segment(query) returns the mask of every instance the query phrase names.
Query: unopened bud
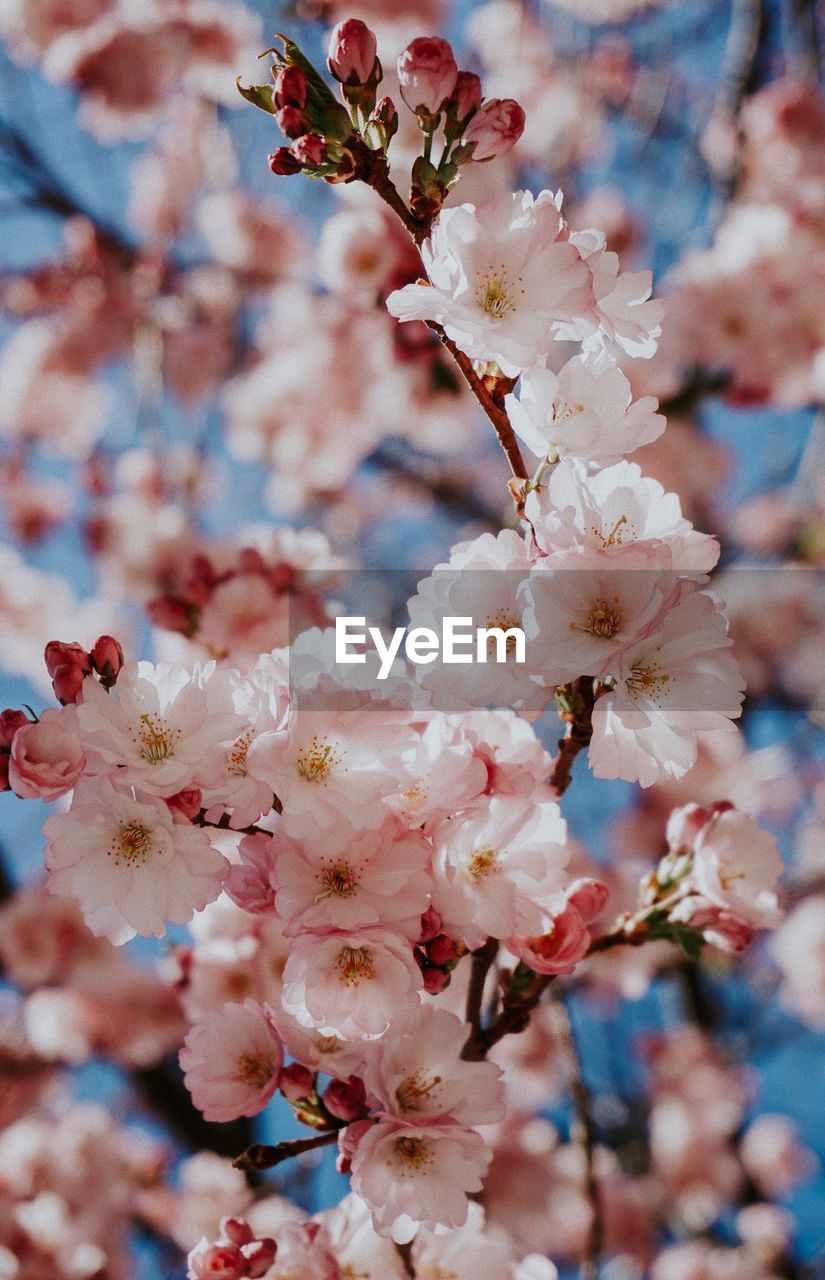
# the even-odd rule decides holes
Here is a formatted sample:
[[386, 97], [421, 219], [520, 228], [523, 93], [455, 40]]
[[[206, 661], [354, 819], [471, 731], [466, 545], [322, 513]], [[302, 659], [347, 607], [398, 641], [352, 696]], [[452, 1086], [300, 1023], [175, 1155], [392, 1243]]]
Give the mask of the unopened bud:
[[246, 1274], [246, 1262], [239, 1248], [233, 1244], [217, 1244], [195, 1249], [189, 1256], [189, 1264], [188, 1277], [192, 1280], [241, 1280]]
[[276, 1242], [271, 1238], [267, 1237], [262, 1239], [253, 1241], [243, 1246], [241, 1251], [246, 1261], [246, 1275], [254, 1280], [265, 1275], [274, 1262], [277, 1250]]
[[386, 151], [399, 126], [398, 115], [395, 105], [389, 97], [385, 96], [377, 104], [370, 115], [364, 130], [364, 136], [367, 143], [371, 148]]
[[292, 106], [285, 106], [276, 112], [276, 117], [278, 124], [285, 136], [291, 139], [299, 138], [308, 131], [309, 123], [302, 111]]
[[458, 74], [456, 85], [447, 108], [460, 124], [466, 122], [471, 114], [478, 110], [482, 101], [482, 90], [480, 78], [474, 73], [462, 71]]
[[15, 734], [18, 729], [30, 722], [23, 711], [8, 709], [0, 713], [0, 748], [10, 748]]
[[293, 147], [293, 153], [303, 166], [311, 168], [319, 168], [327, 161], [327, 151], [324, 139], [318, 135], [304, 132], [302, 136], [298, 137]]
[[124, 663], [124, 656], [122, 648], [116, 639], [110, 636], [100, 636], [90, 652], [91, 665], [105, 684], [114, 683]]
[[200, 788], [193, 786], [184, 789], [170, 797], [166, 801], [168, 807], [181, 813], [185, 817], [191, 821], [200, 810], [202, 806], [202, 793]]
[[66, 664], [56, 668], [52, 681], [55, 694], [58, 699], [64, 706], [76, 702], [84, 681], [86, 674], [79, 666]]
[[294, 64], [281, 68], [275, 78], [274, 95], [274, 103], [278, 110], [287, 107], [303, 110], [307, 103], [308, 95], [308, 87], [306, 75], [302, 69]]
[[448, 42], [438, 37], [419, 37], [411, 42], [398, 59], [398, 73], [402, 96], [407, 105], [418, 115], [437, 116], [453, 93], [458, 79], [458, 69], [452, 49]]
[[445, 934], [441, 934], [428, 943], [426, 947], [426, 952], [429, 962], [434, 965], [443, 966], [454, 962], [459, 957], [459, 949], [455, 940]]
[[422, 971], [423, 983], [425, 991], [431, 995], [436, 995], [443, 991], [450, 984], [451, 978], [451, 972], [440, 968], [425, 966]]
[[609, 891], [606, 885], [594, 879], [585, 877], [574, 882], [567, 891], [567, 902], [576, 909], [585, 924], [589, 924], [600, 914], [609, 899]]
[[302, 166], [288, 147], [281, 147], [268, 156], [268, 165], [272, 173], [279, 176], [291, 176], [302, 171]]
[[313, 1076], [306, 1066], [298, 1063], [293, 1063], [281, 1069], [278, 1079], [278, 1087], [283, 1095], [290, 1101], [298, 1101], [308, 1097], [314, 1092], [314, 1083]]
[[49, 675], [53, 678], [58, 667], [66, 665], [79, 667], [85, 675], [91, 673], [92, 668], [90, 658], [86, 650], [77, 643], [65, 643], [53, 640], [46, 645], [44, 653], [44, 658]]
[[346, 1080], [333, 1080], [324, 1092], [323, 1101], [326, 1110], [337, 1119], [349, 1123], [363, 1115], [366, 1104], [365, 1086], [359, 1077], [351, 1077]]
[[505, 153], [515, 145], [524, 131], [525, 121], [524, 111], [518, 103], [513, 100], [492, 99], [480, 107], [472, 117], [463, 134], [462, 141], [464, 145], [473, 145], [472, 161], [485, 161]]
[[331, 73], [341, 84], [358, 86], [367, 84], [373, 77], [376, 67], [377, 43], [375, 34], [359, 19], [352, 18], [339, 23], [331, 32], [328, 50], [328, 66]]
[[244, 1219], [226, 1217], [220, 1220], [219, 1231], [220, 1237], [239, 1247], [249, 1243], [255, 1239], [252, 1229]]
[[198, 614], [197, 608], [181, 597], [170, 594], [166, 594], [149, 601], [145, 609], [150, 620], [155, 626], [187, 636], [191, 636], [197, 628]]

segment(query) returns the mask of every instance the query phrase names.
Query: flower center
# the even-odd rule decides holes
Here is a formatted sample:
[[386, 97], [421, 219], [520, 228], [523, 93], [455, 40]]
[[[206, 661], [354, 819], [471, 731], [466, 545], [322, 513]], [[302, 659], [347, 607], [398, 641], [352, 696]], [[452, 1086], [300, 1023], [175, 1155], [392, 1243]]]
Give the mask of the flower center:
[[663, 686], [669, 682], [670, 676], [662, 670], [654, 660], [646, 664], [640, 664], [633, 667], [631, 673], [625, 680], [625, 685], [628, 691], [634, 696], [647, 696], [658, 705], [660, 696], [663, 691]]
[[355, 894], [359, 883], [355, 872], [347, 863], [336, 863], [335, 865], [322, 869], [319, 878], [324, 891], [319, 895], [319, 899], [330, 895], [338, 897], [349, 897]]
[[475, 851], [466, 866], [465, 870], [470, 879], [477, 883], [484, 878], [498, 870], [497, 862], [498, 858], [497, 852], [490, 848]]
[[422, 1077], [421, 1071], [417, 1071], [406, 1079], [396, 1088], [395, 1095], [401, 1109], [406, 1112], [414, 1112], [421, 1111], [433, 1098], [442, 1080], [441, 1076]]
[[[501, 263], [498, 269], [489, 271], [477, 284], [475, 297], [479, 306], [494, 319], [501, 319], [516, 306], [515, 297], [516, 287], [510, 281], [505, 265]], [[523, 277], [519, 276], [516, 281], [519, 286]], [[520, 292], [524, 294], [524, 289], [520, 287]], [[476, 273], [480, 278], [480, 273]]]
[[120, 826], [119, 834], [113, 840], [108, 856], [114, 856], [115, 865], [120, 865], [121, 861], [131, 866], [143, 865], [152, 849], [152, 841], [151, 832], [138, 823], [125, 823]]
[[601, 543], [603, 548], [607, 549], [615, 545], [622, 545], [623, 541], [623, 526], [630, 526], [626, 515], [622, 514], [606, 535], [603, 529], [593, 525], [592, 531], [595, 536]]
[[621, 620], [621, 610], [619, 598], [617, 596], [612, 604], [603, 599], [598, 599], [584, 624], [571, 623], [571, 628], [583, 631], [601, 638], [611, 638], [620, 630]]
[[140, 727], [137, 732], [136, 738], [139, 743], [139, 753], [142, 759], [152, 765], [159, 764], [174, 756], [176, 745], [181, 736], [181, 731], [169, 726], [163, 718], [157, 715], [144, 713], [140, 717]]
[[232, 776], [243, 777], [247, 774], [246, 765], [248, 752], [254, 731], [250, 728], [236, 739], [229, 753], [228, 764], [228, 771]]
[[419, 1171], [432, 1162], [432, 1157], [425, 1141], [419, 1137], [405, 1136], [396, 1140], [393, 1150], [396, 1163], [409, 1170]]
[[272, 1077], [274, 1066], [272, 1056], [264, 1052], [256, 1054], [243, 1054], [238, 1058], [237, 1065], [238, 1078], [244, 1083], [260, 1088], [266, 1085]]
[[[520, 622], [503, 606], [494, 616], [487, 616], [486, 623], [486, 629], [498, 628], [505, 633], [509, 631], [520, 627]], [[515, 635], [506, 635], [505, 642], [505, 650], [508, 655], [516, 648], [517, 640]], [[496, 637], [488, 634], [486, 646], [498, 648]]]
[[375, 970], [368, 948], [358, 948], [344, 947], [338, 955], [335, 964], [339, 972], [340, 980], [344, 985], [358, 987], [362, 978], [368, 980], [373, 980], [375, 976]]
[[299, 751], [297, 761], [297, 768], [299, 775], [309, 782], [318, 783], [325, 782], [335, 765], [340, 764], [340, 757], [336, 757], [330, 744], [313, 736], [309, 749], [303, 748]]

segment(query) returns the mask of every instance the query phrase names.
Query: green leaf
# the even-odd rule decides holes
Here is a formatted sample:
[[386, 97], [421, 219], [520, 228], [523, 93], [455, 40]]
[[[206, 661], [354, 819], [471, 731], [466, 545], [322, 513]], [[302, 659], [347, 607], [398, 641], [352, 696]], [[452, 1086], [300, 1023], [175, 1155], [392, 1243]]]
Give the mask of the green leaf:
[[241, 84], [241, 78], [236, 77], [236, 86], [242, 97], [260, 109], [271, 115], [275, 115], [274, 94], [274, 85], [253, 85], [246, 87]]

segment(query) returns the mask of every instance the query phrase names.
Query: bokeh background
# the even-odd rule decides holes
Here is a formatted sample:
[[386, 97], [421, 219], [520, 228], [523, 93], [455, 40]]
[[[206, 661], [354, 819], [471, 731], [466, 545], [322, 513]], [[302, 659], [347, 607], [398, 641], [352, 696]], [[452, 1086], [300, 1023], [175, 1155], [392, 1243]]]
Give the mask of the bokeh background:
[[[569, 992], [568, 1005], [599, 1138], [641, 1205], [651, 1176], [666, 1190], [655, 1231], [738, 1246], [736, 1213], [746, 1201], [773, 1199], [793, 1214], [792, 1241], [777, 1276], [825, 1276], [825, 903], [825, 609], [825, 105], [821, 94], [823, 6], [803, 0], [508, 0], [296, 5], [169, 0], [4, 0], [0, 26], [0, 484], [4, 510], [0, 554], [0, 700], [5, 707], [50, 705], [42, 645], [114, 632], [139, 656], [181, 652], [174, 614], [197, 554], [225, 566], [252, 544], [269, 563], [429, 571], [457, 541], [510, 522], [502, 459], [484, 421], [425, 338], [399, 337], [382, 306], [390, 287], [415, 273], [408, 250], [367, 193], [271, 175], [265, 157], [281, 142], [274, 121], [240, 101], [233, 76], [262, 77], [255, 55], [284, 29], [319, 61], [330, 24], [353, 13], [376, 26], [389, 83], [396, 54], [414, 34], [448, 35], [463, 67], [480, 71], [486, 94], [517, 97], [529, 116], [524, 140], [506, 160], [472, 167], [454, 199], [474, 199], [514, 185], [562, 187], [571, 224], [602, 227], [626, 266], [651, 268], [668, 309], [660, 355], [626, 370], [640, 393], [658, 394], [671, 418], [666, 436], [633, 459], [681, 497], [686, 515], [723, 541], [721, 577], [751, 688], [740, 746], [723, 759], [705, 756], [685, 784], [641, 794], [625, 783], [594, 783], [581, 759], [564, 805], [573, 832], [621, 891], [659, 851], [664, 820], [672, 804], [728, 796], [774, 827], [788, 862], [789, 923], [735, 967], [715, 954], [691, 971], [666, 946], [649, 962], [600, 964]], [[173, 1209], [112, 1208], [128, 1251], [96, 1276], [182, 1276], [181, 1249], [197, 1215], [179, 1179], [243, 1196], [224, 1165], [192, 1174], [191, 1149], [236, 1152], [250, 1135], [238, 1127], [200, 1125], [178, 1090], [172, 1038], [128, 1059], [104, 1028], [72, 1040], [47, 1098], [103, 1101], [118, 1125], [160, 1144], [163, 1193], [185, 1225], [166, 1231]], [[691, 1176], [668, 1179], [651, 1154], [652, 1044], [690, 1024], [713, 1038], [719, 1074], [685, 1061], [710, 1109], [730, 1086], [727, 1151], [759, 1114], [789, 1116], [812, 1154], [804, 1170], [766, 1197], [749, 1172], [727, 1184], [697, 1152]], [[15, 887], [35, 885], [42, 873], [42, 804], [2, 798], [6, 928]], [[188, 937], [182, 930], [162, 944], [134, 944], [129, 962], [147, 976], [144, 1012], [174, 986]], [[56, 997], [31, 1016], [54, 1061], [71, 1039], [60, 994], [90, 995], [64, 973], [47, 973], [44, 987]], [[337, 1200], [342, 1186], [331, 1160], [309, 1160], [280, 1181], [309, 1210]], [[656, 1249], [628, 1244], [633, 1213], [625, 1206], [625, 1237], [608, 1248], [604, 1280], [641, 1280]], [[30, 994], [7, 972], [0, 1010], [15, 1028]], [[572, 1119], [562, 1091], [544, 1107], [565, 1143]], [[400, 182], [415, 150], [415, 131], [393, 143]], [[288, 1135], [291, 1116], [275, 1106], [257, 1131]], [[268, 642], [284, 643], [282, 612]], [[568, 1193], [558, 1170], [557, 1214]], [[551, 746], [558, 726], [540, 727]]]

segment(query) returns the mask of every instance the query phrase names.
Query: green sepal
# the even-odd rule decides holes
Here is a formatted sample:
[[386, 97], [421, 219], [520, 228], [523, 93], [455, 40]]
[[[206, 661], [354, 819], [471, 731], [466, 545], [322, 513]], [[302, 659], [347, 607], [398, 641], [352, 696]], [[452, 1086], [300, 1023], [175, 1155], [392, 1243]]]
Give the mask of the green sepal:
[[241, 84], [241, 78], [236, 76], [236, 86], [242, 97], [260, 109], [271, 115], [275, 115], [276, 110], [274, 102], [274, 85], [253, 85], [246, 87]]

